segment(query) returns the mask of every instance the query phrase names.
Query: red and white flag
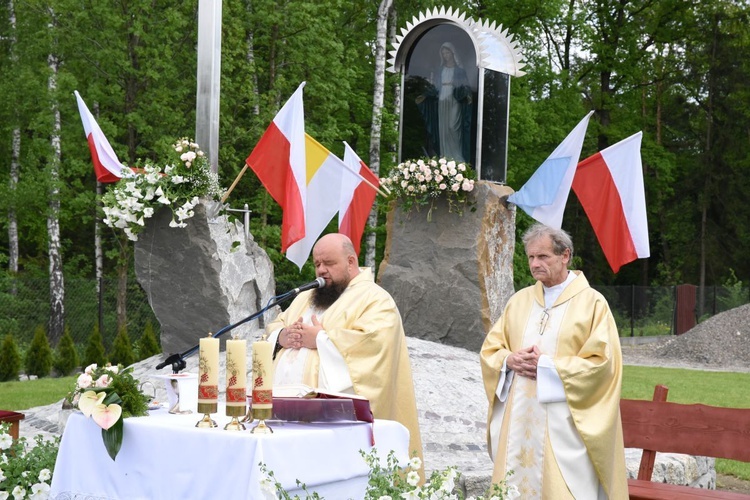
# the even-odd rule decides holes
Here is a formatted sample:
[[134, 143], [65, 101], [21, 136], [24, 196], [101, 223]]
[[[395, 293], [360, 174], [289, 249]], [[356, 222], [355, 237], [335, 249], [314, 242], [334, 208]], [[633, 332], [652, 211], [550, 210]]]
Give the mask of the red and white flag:
[[623, 265], [639, 258], [646, 258], [650, 256], [644, 185], [640, 151], [642, 131], [613, 145], [578, 163], [572, 186], [590, 221], [610, 266], [616, 274]]
[[347, 167], [348, 173], [344, 174], [342, 181], [341, 195], [339, 203], [339, 232], [347, 235], [351, 240], [358, 255], [359, 254], [362, 235], [375, 198], [380, 184], [378, 178], [358, 156], [348, 144], [344, 142], [345, 146], [344, 163]]
[[97, 179], [97, 181], [104, 183], [109, 183], [116, 182], [126, 176], [132, 175], [132, 171], [120, 162], [109, 142], [104, 135], [100, 127], [77, 91], [74, 91], [77, 101], [79, 111], [91, 154]]
[[294, 243], [304, 238], [305, 234], [306, 178], [305, 139], [303, 102], [303, 82], [278, 113], [246, 160], [247, 165], [253, 170], [272, 197], [283, 208], [281, 249], [283, 253]]

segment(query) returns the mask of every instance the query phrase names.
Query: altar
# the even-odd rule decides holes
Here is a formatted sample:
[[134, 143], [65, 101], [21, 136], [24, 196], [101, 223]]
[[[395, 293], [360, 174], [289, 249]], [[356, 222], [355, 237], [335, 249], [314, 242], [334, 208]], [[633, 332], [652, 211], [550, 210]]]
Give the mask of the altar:
[[122, 447], [115, 462], [110, 459], [104, 447], [100, 428], [90, 419], [77, 412], [70, 416], [61, 441], [50, 492], [51, 499], [91, 498], [96, 499], [192, 499], [215, 498], [250, 499], [275, 498], [262, 491], [261, 482], [265, 477], [259, 468], [262, 463], [291, 495], [303, 494], [297, 485], [297, 480], [306, 485], [308, 490], [328, 499], [363, 498], [367, 485], [369, 468], [359, 452], [375, 449], [383, 462], [392, 449], [403, 466], [408, 462], [409, 431], [398, 422], [377, 419], [371, 424], [366, 422], [302, 423], [267, 421], [274, 434], [251, 434], [252, 424], [247, 424], [247, 431], [228, 431], [223, 429], [229, 420], [221, 404], [219, 413], [211, 415], [219, 427], [208, 429], [194, 427], [202, 416], [197, 414], [179, 415], [171, 414], [165, 409], [152, 410], [149, 416], [125, 419]]

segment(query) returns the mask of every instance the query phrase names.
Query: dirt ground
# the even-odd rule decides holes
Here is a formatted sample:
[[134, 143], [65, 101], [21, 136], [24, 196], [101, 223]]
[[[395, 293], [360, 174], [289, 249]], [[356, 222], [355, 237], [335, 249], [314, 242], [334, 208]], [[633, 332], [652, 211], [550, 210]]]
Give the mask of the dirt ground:
[[732, 476], [717, 474], [717, 490], [732, 491], [730, 492], [750, 494], [750, 481], [745, 481]]

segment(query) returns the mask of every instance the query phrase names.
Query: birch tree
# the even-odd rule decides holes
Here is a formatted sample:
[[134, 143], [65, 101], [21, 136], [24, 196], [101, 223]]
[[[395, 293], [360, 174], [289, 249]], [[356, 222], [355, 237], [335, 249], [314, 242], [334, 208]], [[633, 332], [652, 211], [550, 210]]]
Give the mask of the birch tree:
[[[61, 161], [61, 120], [57, 92], [57, 81], [60, 63], [53, 46], [50, 51], [47, 60], [49, 72], [48, 81], [48, 89], [51, 103], [52, 129], [50, 136], [50, 142], [51, 154], [48, 168], [49, 178], [47, 224], [48, 238], [49, 278], [50, 301], [50, 313], [48, 335], [51, 345], [55, 346], [64, 333], [64, 299], [65, 293], [60, 234], [60, 197], [59, 172]], [[50, 17], [49, 30], [53, 33], [56, 27], [54, 10], [50, 8], [49, 13]]]
[[[8, 209], [8, 241], [9, 263], [8, 270], [13, 276], [18, 273], [19, 246], [17, 213], [15, 203], [15, 196], [19, 179], [19, 165], [21, 142], [21, 131], [18, 122], [19, 118], [15, 112], [12, 134], [11, 156], [9, 177], [10, 203]], [[11, 74], [17, 66], [16, 47], [17, 40], [16, 35], [16, 15], [13, 0], [9, 0], [8, 4], [9, 14], [9, 25], [10, 29], [9, 44]], [[16, 285], [14, 281], [11, 293], [16, 294]]]
[[[382, 112], [384, 99], [385, 81], [386, 46], [389, 14], [392, 8], [392, 0], [381, 0], [377, 13], [376, 24], [375, 55], [375, 64], [373, 98], [369, 156], [369, 166], [373, 173], [378, 177], [380, 169], [381, 142]], [[366, 236], [366, 248], [365, 265], [374, 269], [375, 265], [377, 213], [377, 200], [376, 200], [368, 218], [368, 226], [370, 230]]]

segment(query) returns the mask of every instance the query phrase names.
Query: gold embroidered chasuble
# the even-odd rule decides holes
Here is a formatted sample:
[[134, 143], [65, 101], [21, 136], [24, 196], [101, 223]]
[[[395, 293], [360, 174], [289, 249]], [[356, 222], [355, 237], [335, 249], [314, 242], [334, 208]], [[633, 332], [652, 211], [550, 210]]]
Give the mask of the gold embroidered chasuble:
[[[368, 268], [360, 268], [360, 273], [352, 279], [345, 291], [325, 312], [321, 322], [324, 330], [343, 357], [348, 369], [355, 393], [368, 399], [375, 418], [399, 421], [410, 431], [410, 457], [415, 450], [422, 459], [422, 446], [417, 414], [416, 401], [411, 369], [401, 317], [394, 300], [386, 291], [374, 282], [372, 271]], [[270, 333], [292, 323], [309, 312], [313, 290], [300, 294], [284, 312], [265, 328]], [[311, 350], [306, 363], [304, 383], [316, 388], [319, 357], [316, 350]], [[287, 350], [282, 349], [277, 359]]]
[[[494, 461], [493, 483], [506, 478], [506, 471], [513, 470], [509, 483], [518, 486], [523, 498], [597, 498], [597, 493], [612, 499], [628, 499], [622, 430], [619, 409], [622, 369], [619, 338], [614, 318], [604, 297], [590, 287], [582, 272], [574, 271], [577, 276], [563, 291], [551, 308], [544, 308], [543, 285], [539, 282], [516, 293], [509, 301], [501, 317], [486, 336], [480, 355], [484, 384], [489, 403], [488, 422], [488, 446]], [[537, 397], [537, 381], [509, 373], [509, 389], [501, 402], [497, 395], [500, 373], [508, 354], [536, 344], [543, 354], [550, 356], [563, 385], [566, 402], [540, 403]], [[586, 468], [590, 470], [593, 483], [579, 477]], [[494, 431], [496, 441], [489, 439]]]

